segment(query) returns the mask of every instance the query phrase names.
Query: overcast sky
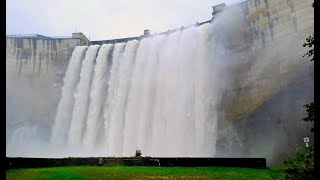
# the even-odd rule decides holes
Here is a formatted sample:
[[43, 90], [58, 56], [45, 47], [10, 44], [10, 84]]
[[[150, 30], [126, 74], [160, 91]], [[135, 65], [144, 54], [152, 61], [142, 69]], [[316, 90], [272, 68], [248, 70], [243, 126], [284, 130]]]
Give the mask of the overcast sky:
[[211, 6], [219, 4], [224, 2], [228, 5], [241, 0], [6, 0], [6, 34], [40, 34], [50, 36], [70, 36], [75, 31], [84, 33], [91, 40], [99, 40], [110, 39], [142, 35], [144, 29], [150, 29], [151, 33], [167, 31], [169, 29], [173, 29], [194, 24], [197, 22], [202, 22], [210, 19], [212, 10]]

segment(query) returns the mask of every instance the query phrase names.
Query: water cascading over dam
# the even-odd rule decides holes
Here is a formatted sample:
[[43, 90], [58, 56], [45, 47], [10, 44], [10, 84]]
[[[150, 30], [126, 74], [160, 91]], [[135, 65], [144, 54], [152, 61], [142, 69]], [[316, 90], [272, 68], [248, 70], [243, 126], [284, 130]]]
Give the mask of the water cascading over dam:
[[283, 164], [283, 154], [293, 155], [298, 148], [304, 146], [302, 138], [308, 136], [313, 140], [313, 135], [310, 131], [312, 124], [301, 121], [305, 114], [303, 105], [314, 101], [314, 63], [309, 61], [309, 57], [302, 57], [309, 49], [301, 47], [307, 38], [313, 33], [314, 20], [311, 0], [273, 0], [263, 1], [249, 0], [227, 8], [214, 17], [213, 20], [166, 32], [128, 38], [93, 41], [88, 42], [89, 46], [81, 46], [85, 42], [78, 39], [51, 39], [7, 37], [6, 82], [6, 157], [64, 157], [133, 156], [136, 150], [141, 150], [143, 156], [188, 157], [266, 157], [269, 164], [278, 165]]
[[136, 149], [141, 149], [144, 155], [153, 156], [214, 156], [215, 151], [217, 120], [214, 106], [216, 105], [215, 74], [214, 65], [220, 60], [215, 60], [215, 38], [212, 33], [214, 28], [208, 23], [199, 27], [194, 27], [172, 33], [168, 35], [161, 35], [142, 39], [140, 42], [135, 40], [124, 43], [84, 46], [77, 46], [73, 53], [66, 74], [62, 91], [62, 97], [59, 104], [51, 136], [51, 143], [72, 149], [76, 147], [77, 151], [84, 149], [93, 151], [97, 150], [108, 156], [132, 156]]

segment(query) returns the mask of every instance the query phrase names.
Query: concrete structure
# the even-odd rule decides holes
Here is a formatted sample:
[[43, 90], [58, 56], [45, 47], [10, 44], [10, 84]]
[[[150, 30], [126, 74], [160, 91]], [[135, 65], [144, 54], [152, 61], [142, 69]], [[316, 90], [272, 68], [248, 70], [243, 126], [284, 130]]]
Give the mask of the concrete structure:
[[[227, 60], [235, 63], [228, 65], [228, 70], [222, 75], [230, 77], [229, 87], [223, 95], [219, 107], [219, 134], [228, 134], [227, 139], [219, 138], [217, 143], [218, 151], [249, 157], [251, 152], [247, 151], [249, 145], [262, 149], [259, 157], [269, 157], [264, 153], [267, 148], [274, 148], [270, 151], [278, 152], [282, 149], [297, 143], [295, 139], [300, 133], [309, 131], [307, 126], [305, 131], [296, 126], [304, 114], [302, 105], [313, 100], [313, 64], [309, 62], [307, 58], [301, 58], [308, 51], [301, 46], [313, 32], [314, 22], [314, 10], [311, 6], [314, 1], [308, 0], [248, 0], [224, 9], [222, 4], [213, 8], [213, 18], [218, 21], [220, 17], [226, 17], [218, 32], [222, 32], [226, 49], [231, 49], [225, 55]], [[11, 85], [20, 76], [19, 87], [27, 88], [26, 102], [32, 102], [35, 107], [34, 111], [44, 113], [38, 118], [45, 122], [44, 130], [52, 124], [55, 113], [51, 109], [56, 109], [59, 99], [64, 74], [73, 49], [78, 45], [100, 44], [126, 42], [135, 39], [139, 40], [145, 37], [142, 36], [96, 41], [90, 41], [81, 33], [73, 33], [71, 38], [54, 38], [38, 35], [32, 36], [6, 36], [6, 47], [7, 85], [18, 86], [17, 84]], [[7, 121], [7, 127], [14, 128], [23, 126], [23, 122], [15, 117], [15, 121]], [[281, 139], [282, 143], [279, 147], [265, 146], [273, 138]], [[299, 112], [299, 116], [293, 117], [286, 111]], [[249, 132], [256, 135], [255, 137], [242, 135], [243, 132]], [[181, 29], [177, 29], [157, 34], [167, 34]], [[192, 26], [198, 26], [212, 21], [209, 20]], [[271, 133], [273, 129], [283, 133]], [[298, 121], [295, 123], [288, 122], [293, 120]], [[48, 103], [42, 101], [47, 98]], [[268, 137], [261, 137], [260, 133]], [[36, 91], [35, 95], [30, 91]], [[219, 157], [225, 154], [218, 154]], [[281, 158], [276, 158], [281, 162]]]
[[[73, 49], [77, 46], [82, 45], [89, 45], [90, 43], [88, 39], [81, 33], [73, 33], [71, 37], [50, 37], [36, 34], [34, 35], [7, 35], [6, 40], [6, 60], [7, 66], [18, 66], [13, 69], [17, 69], [19, 75], [22, 73], [34, 73], [35, 69], [33, 68], [23, 68], [19, 66], [23, 66], [30, 66], [32, 63], [27, 63], [30, 62], [37, 63], [42, 62], [42, 64], [50, 64], [54, 66], [55, 71], [59, 76], [64, 73], [65, 70], [72, 53]], [[41, 72], [47, 72], [49, 67], [45, 66], [39, 66], [36, 71]], [[18, 64], [14, 62], [19, 61]]]
[[217, 6], [212, 6], [212, 20], [217, 17], [218, 14], [223, 11], [226, 7], [227, 6], [223, 3], [224, 4], [215, 5]]
[[[88, 39], [81, 33], [74, 33], [69, 37], [49, 37], [36, 34], [32, 35], [7, 35], [6, 40], [6, 68], [7, 112], [7, 137], [10, 137], [13, 129], [25, 128], [27, 127], [28, 131], [33, 131], [28, 128], [36, 128], [48, 135], [48, 127], [52, 122], [55, 116], [55, 110], [60, 99], [61, 87], [63, 83], [63, 78], [68, 65], [69, 60], [75, 46], [84, 45], [89, 45]], [[17, 113], [18, 108], [20, 112]]]
[[260, 169], [266, 169], [266, 158], [183, 158], [179, 157], [175, 158], [151, 157], [134, 157], [112, 158], [99, 157], [77, 158], [63, 158], [59, 159], [55, 158], [10, 158], [6, 157], [6, 169], [31, 168], [47, 167], [70, 166], [81, 166], [86, 165], [95, 166], [99, 165], [108, 166], [122, 165], [131, 166], [159, 166], [168, 167], [177, 166], [188, 167], [211, 166], [234, 167], [246, 167]]
[[[314, 96], [314, 78], [313, 63], [302, 57], [309, 50], [301, 46], [314, 31], [314, 10], [311, 6], [314, 1], [294, 0], [249, 0], [225, 9], [225, 14], [220, 13], [233, 18], [225, 19], [225, 27], [220, 27], [225, 34], [225, 46], [232, 50], [226, 54], [228, 61], [235, 62], [228, 66], [225, 74], [220, 75], [230, 77], [229, 87], [222, 97], [219, 107], [219, 138], [217, 143], [218, 151], [218, 156], [230, 155], [245, 157], [260, 156], [267, 157], [268, 162], [283, 163], [280, 153], [293, 154], [295, 149], [295, 145], [303, 146], [300, 135], [305, 134], [311, 134], [309, 124], [302, 121], [305, 114], [302, 106], [313, 101]], [[230, 28], [230, 24], [236, 24], [237, 29]]]
[[88, 38], [82, 33], [72, 33], [72, 37], [73, 39], [77, 39], [80, 40], [80, 44], [83, 45], [88, 45], [86, 46], [90, 45], [90, 42]]

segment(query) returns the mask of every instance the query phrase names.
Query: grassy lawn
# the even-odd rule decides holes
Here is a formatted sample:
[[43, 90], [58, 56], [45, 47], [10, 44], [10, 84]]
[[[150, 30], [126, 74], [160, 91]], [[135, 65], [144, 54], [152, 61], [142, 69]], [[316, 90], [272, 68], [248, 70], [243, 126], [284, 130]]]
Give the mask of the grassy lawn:
[[141, 166], [112, 166], [108, 167], [90, 166], [71, 166], [67, 167], [38, 168], [26, 169], [6, 170], [6, 179], [21, 179], [25, 180], [34, 179], [216, 179], [214, 180], [223, 179], [242, 179], [246, 180], [253, 179], [257, 179], [261, 180], [268, 179], [282, 179], [283, 175], [281, 169], [262, 169], [240, 168], [209, 167], [163, 167]]

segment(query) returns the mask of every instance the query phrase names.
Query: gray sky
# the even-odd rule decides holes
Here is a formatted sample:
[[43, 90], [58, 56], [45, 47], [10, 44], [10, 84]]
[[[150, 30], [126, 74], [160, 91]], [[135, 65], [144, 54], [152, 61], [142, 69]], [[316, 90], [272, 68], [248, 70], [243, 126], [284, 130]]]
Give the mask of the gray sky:
[[82, 32], [92, 40], [98, 40], [118, 38], [143, 35], [143, 29], [150, 29], [151, 33], [167, 31], [169, 29], [175, 29], [183, 26], [187, 26], [197, 22], [202, 22], [210, 19], [212, 10], [211, 6], [224, 2], [228, 5], [241, 0], [130, 0], [37, 0], [6, 0], [6, 34], [39, 34], [51, 36], [70, 36], [77, 28], [77, 32]]

